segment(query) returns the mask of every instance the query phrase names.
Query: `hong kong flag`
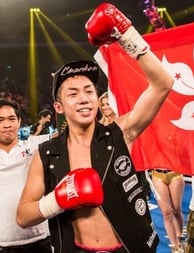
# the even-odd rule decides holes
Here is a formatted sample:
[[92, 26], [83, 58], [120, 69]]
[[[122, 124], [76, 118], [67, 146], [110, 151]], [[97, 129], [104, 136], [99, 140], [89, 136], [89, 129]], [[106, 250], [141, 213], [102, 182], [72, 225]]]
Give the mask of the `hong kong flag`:
[[[194, 175], [194, 78], [193, 74], [194, 66], [194, 23], [184, 25], [149, 34], [143, 36], [150, 45], [152, 50], [159, 58], [164, 66], [174, 78], [174, 82], [173, 89], [157, 115], [150, 125], [133, 144], [132, 152], [132, 156], [137, 170], [146, 170], [152, 168], [165, 168], [179, 172], [188, 175]], [[96, 53], [94, 57], [108, 77], [110, 103], [111, 103], [120, 115], [124, 114], [133, 108], [135, 102], [147, 85], [148, 81], [139, 66], [136, 60], [129, 57], [124, 50], [123, 51], [117, 42], [107, 46], [102, 46]]]

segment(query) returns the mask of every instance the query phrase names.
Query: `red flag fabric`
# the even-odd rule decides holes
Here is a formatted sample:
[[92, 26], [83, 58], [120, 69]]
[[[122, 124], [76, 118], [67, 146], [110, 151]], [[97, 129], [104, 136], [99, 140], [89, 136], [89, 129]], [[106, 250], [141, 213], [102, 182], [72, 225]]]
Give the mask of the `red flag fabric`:
[[[154, 120], [150, 125], [133, 144], [132, 151], [132, 156], [137, 170], [144, 170], [152, 168], [165, 168], [179, 172], [188, 175], [194, 175], [194, 83], [194, 78], [193, 74], [194, 66], [194, 23], [167, 29], [162, 31], [144, 35], [145, 40], [149, 43], [153, 51], [159, 58], [164, 66], [174, 78], [174, 82], [173, 89]], [[133, 108], [134, 104], [141, 93], [146, 88], [148, 81], [139, 66], [136, 60], [129, 57], [124, 50], [123, 51], [117, 42], [107, 46], [101, 46], [96, 55], [95, 58], [103, 70], [107, 69], [109, 88], [111, 93], [115, 98], [118, 112], [120, 116]], [[100, 59], [99, 55], [104, 57]]]

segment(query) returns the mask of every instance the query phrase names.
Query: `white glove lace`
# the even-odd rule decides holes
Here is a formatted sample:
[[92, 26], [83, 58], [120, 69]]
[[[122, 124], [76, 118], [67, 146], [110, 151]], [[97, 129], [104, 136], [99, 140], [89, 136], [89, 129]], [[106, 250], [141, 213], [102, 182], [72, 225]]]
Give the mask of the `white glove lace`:
[[141, 55], [145, 54], [146, 52], [150, 50], [150, 46], [149, 45], [137, 31], [133, 26], [130, 26], [128, 30], [120, 37], [119, 42], [120, 44], [131, 57], [136, 59]]
[[52, 191], [52, 192], [45, 196], [41, 199], [40, 199], [39, 203], [39, 207], [40, 213], [43, 218], [47, 219], [51, 218], [64, 211], [64, 209], [63, 209], [58, 205], [56, 200], [54, 191]]

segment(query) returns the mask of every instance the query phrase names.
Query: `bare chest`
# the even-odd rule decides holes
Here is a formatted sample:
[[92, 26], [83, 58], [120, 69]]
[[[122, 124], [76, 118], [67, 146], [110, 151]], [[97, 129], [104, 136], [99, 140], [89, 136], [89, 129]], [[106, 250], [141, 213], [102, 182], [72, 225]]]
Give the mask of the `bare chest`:
[[85, 168], [92, 167], [91, 162], [90, 146], [84, 145], [74, 145], [72, 144], [68, 146], [69, 152], [69, 157], [70, 169], [73, 170], [79, 168]]

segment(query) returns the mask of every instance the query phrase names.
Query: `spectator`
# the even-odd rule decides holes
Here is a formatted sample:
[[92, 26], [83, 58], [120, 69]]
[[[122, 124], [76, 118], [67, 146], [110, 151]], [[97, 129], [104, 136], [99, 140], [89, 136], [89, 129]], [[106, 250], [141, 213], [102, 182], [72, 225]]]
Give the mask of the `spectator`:
[[191, 177], [192, 183], [191, 182], [192, 190], [192, 194], [189, 205], [189, 212], [187, 220], [187, 236], [188, 238], [186, 248], [186, 252], [184, 253], [194, 253], [194, 176]]
[[44, 109], [40, 111], [38, 115], [39, 116], [38, 121], [39, 122], [37, 122], [31, 126], [30, 130], [30, 134], [35, 135], [40, 135], [49, 134], [50, 132], [50, 128], [49, 128], [51, 125], [52, 112], [51, 111], [47, 109]]
[[152, 181], [159, 198], [157, 198], [157, 201], [162, 213], [164, 221], [165, 228], [170, 242], [170, 247], [172, 252], [180, 253], [184, 252], [183, 238], [182, 234], [184, 221], [182, 209], [182, 201], [184, 190], [185, 182], [184, 184], [184, 179], [183, 175], [168, 169], [162, 168], [156, 168], [152, 170]]
[[99, 109], [101, 113], [102, 117], [100, 118], [99, 122], [104, 125], [108, 125], [113, 122], [116, 117], [116, 114], [112, 108], [109, 103], [108, 93], [107, 91], [105, 92], [100, 96], [99, 101]]
[[40, 143], [49, 139], [51, 135], [37, 136], [31, 136], [25, 141], [18, 140], [18, 132], [21, 121], [20, 111], [18, 105], [13, 101], [5, 99], [0, 99], [0, 161], [1, 159], [0, 168], [0, 196], [1, 201], [0, 214], [0, 253], [51, 253], [50, 238], [50, 234], [47, 221], [45, 221], [38, 225], [35, 225], [25, 229], [21, 229], [17, 224], [15, 219], [17, 206], [26, 180], [29, 164], [31, 160], [33, 152], [37, 149]]

